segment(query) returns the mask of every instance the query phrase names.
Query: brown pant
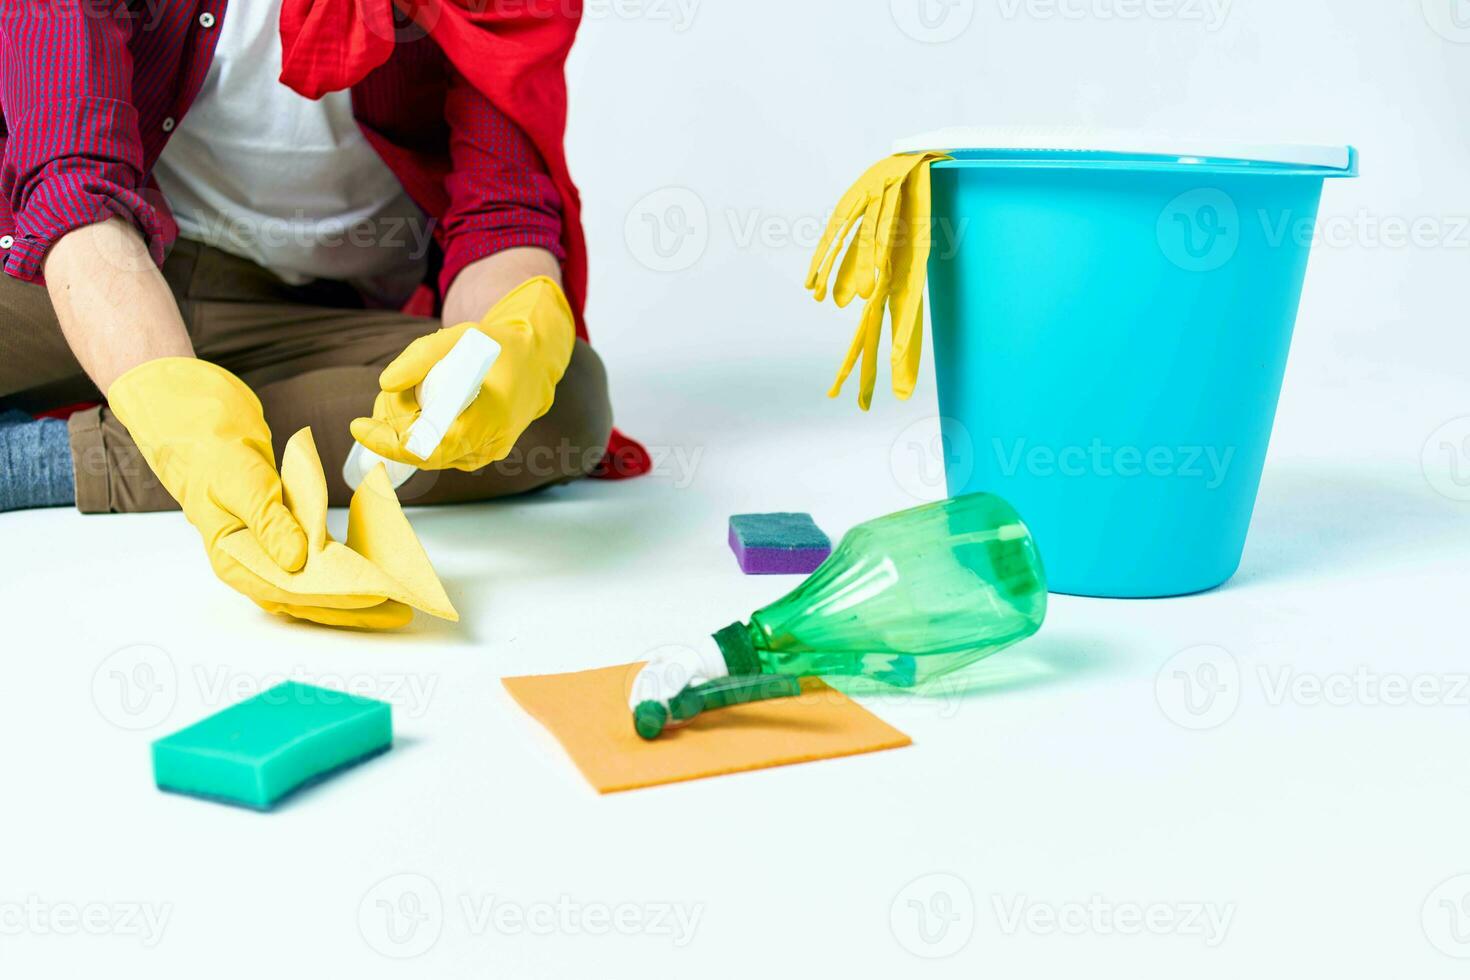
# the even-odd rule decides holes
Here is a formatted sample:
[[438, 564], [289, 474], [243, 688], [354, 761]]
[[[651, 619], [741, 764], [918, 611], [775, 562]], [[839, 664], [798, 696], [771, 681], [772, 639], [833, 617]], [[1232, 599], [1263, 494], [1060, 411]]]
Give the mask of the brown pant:
[[[326, 472], [332, 505], [345, 505], [351, 497], [340, 472], [351, 445], [350, 420], [371, 413], [381, 369], [415, 339], [438, 328], [438, 322], [394, 312], [363, 309], [355, 291], [343, 284], [323, 281], [290, 287], [257, 265], [208, 246], [179, 240], [162, 271], [176, 298], [198, 356], [234, 372], [259, 395], [278, 456], [289, 436], [310, 425]], [[516, 494], [582, 477], [597, 464], [607, 443], [612, 423], [604, 367], [591, 348], [579, 340], [550, 412], [529, 427], [507, 459], [471, 474], [453, 470], [416, 473], [398, 492], [406, 505], [481, 500]], [[36, 411], [102, 398], [66, 345], [45, 288], [0, 275], [0, 406]], [[140, 455], [127, 431], [104, 406], [73, 414], [69, 422], [78, 508], [85, 513], [158, 511], [178, 508]]]

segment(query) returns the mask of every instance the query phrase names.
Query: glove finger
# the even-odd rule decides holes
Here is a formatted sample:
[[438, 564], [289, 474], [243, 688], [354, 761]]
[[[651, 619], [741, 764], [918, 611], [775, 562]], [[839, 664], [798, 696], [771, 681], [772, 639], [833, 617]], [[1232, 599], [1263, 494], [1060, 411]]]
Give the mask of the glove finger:
[[887, 157], [869, 168], [844, 196], [827, 225], [809, 267], [805, 288], [814, 291], [817, 301], [825, 300], [830, 272], [853, 225], [868, 211], [874, 198], [882, 198], [888, 184], [901, 183], [917, 170], [927, 171], [929, 163], [936, 159], [948, 159], [946, 155], [930, 153]]
[[876, 384], [877, 366], [877, 355], [884, 312], [884, 302], [878, 297], [869, 300], [863, 314], [863, 322], [861, 330], [864, 340], [862, 351], [862, 365], [860, 373], [859, 406], [864, 411], [869, 411]]
[[369, 450], [386, 459], [415, 466], [422, 466], [423, 462], [410, 454], [403, 448], [404, 436], [392, 423], [375, 418], [357, 418], [350, 423], [350, 431], [355, 440]]
[[300, 525], [283, 504], [280, 478], [273, 464], [264, 458], [252, 454], [236, 465], [228, 480], [213, 488], [213, 495], [218, 503], [246, 526], [255, 536], [268, 556], [286, 572], [299, 571], [306, 562], [308, 547], [307, 537]]
[[906, 252], [896, 260], [902, 263], [896, 271], [889, 301], [892, 324], [892, 349], [890, 359], [892, 368], [894, 392], [903, 400], [912, 393], [922, 349], [924, 284], [927, 267], [927, 251], [917, 248]]
[[[443, 445], [462, 447], [458, 456], [438, 458], [434, 457], [422, 464], [423, 468], [450, 469], [473, 472], [504, 459], [529, 425], [551, 408], [549, 402], [533, 416], [525, 419], [523, 424], [509, 418], [504, 408], [497, 407], [492, 399], [473, 421], [463, 416], [454, 423], [456, 427], [464, 428], [473, 422], [474, 429], [459, 433], [453, 426]], [[488, 398], [482, 393], [481, 399]]]
[[830, 250], [835, 247], [840, 248], [856, 216], [860, 213], [867, 195], [865, 180], [861, 178], [846, 190], [829, 219], [809, 265], [805, 288], [812, 290], [816, 288], [819, 280], [826, 277], [820, 275], [820, 269], [824, 266], [830, 270], [831, 262], [827, 260]]
[[307, 539], [305, 533], [296, 520], [280, 500], [266, 500], [247, 523], [260, 541], [268, 556], [287, 572], [299, 571], [305, 564], [307, 557]]
[[893, 330], [891, 361], [894, 394], [902, 400], [908, 398], [913, 392], [922, 351], [923, 335], [923, 294], [931, 248], [930, 209], [929, 204], [931, 186], [929, 168], [918, 169], [908, 182], [903, 197], [900, 233], [905, 236], [905, 244], [894, 253], [894, 282], [890, 304]]
[[839, 394], [857, 361], [865, 342], [863, 331], [865, 320], [860, 322], [859, 328], [856, 332], [836, 378], [828, 393], [828, 398], [836, 398]]
[[849, 301], [856, 295], [866, 298], [871, 297], [874, 276], [878, 267], [877, 244], [877, 231], [887, 198], [887, 187], [883, 191], [871, 198], [857, 233], [856, 249], [858, 254], [852, 266], [852, 275], [846, 280], [839, 279], [834, 295], [839, 301], [844, 290]]
[[859, 274], [857, 270], [857, 266], [860, 259], [860, 251], [856, 246], [847, 251], [837, 277], [836, 284], [833, 293], [834, 302], [840, 308], [845, 308], [859, 292], [857, 285]]
[[[873, 230], [873, 243], [871, 255], [872, 270], [860, 279], [858, 295], [866, 299], [873, 299], [880, 282], [891, 273], [896, 230], [898, 226], [903, 196], [903, 183], [895, 182], [885, 189]], [[885, 297], [877, 296], [880, 301]]]
[[405, 391], [419, 384], [433, 367], [449, 352], [468, 326], [461, 325], [453, 328], [439, 330], [415, 340], [380, 373], [379, 383], [383, 392], [398, 392]]
[[877, 281], [889, 265], [893, 236], [902, 195], [902, 182], [892, 181], [884, 186], [882, 192], [871, 200], [859, 231], [857, 247], [849, 255], [839, 275], [834, 297], [839, 306], [846, 306], [856, 295], [868, 300], [873, 297]]
[[876, 382], [877, 366], [877, 351], [881, 337], [885, 308], [890, 297], [893, 280], [887, 256], [883, 256], [883, 263], [879, 268], [872, 295], [866, 302], [859, 330], [863, 340], [859, 395], [859, 406], [864, 411], [869, 410]]
[[834, 245], [846, 238], [858, 203], [863, 195], [862, 188], [855, 184], [842, 193], [842, 198], [832, 210], [832, 214], [822, 231], [822, 238], [817, 239], [817, 248], [811, 255], [811, 262], [807, 264], [806, 289], [816, 289], [820, 271]]
[[485, 412], [467, 409], [452, 424], [429, 457], [424, 460], [407, 451], [405, 445], [407, 437], [403, 427], [374, 418], [360, 418], [353, 421], [350, 427], [353, 437], [366, 448], [387, 459], [407, 464], [422, 470], [440, 470], [452, 468], [472, 470], [480, 467], [460, 465], [462, 457], [468, 455], [464, 447], [481, 445], [491, 437], [475, 431], [484, 424]]
[[918, 370], [922, 358], [923, 338], [923, 303], [921, 294], [917, 302], [907, 311], [901, 313], [897, 307], [893, 310], [895, 339], [891, 360], [894, 394], [900, 400], [908, 400], [915, 390]]
[[[839, 209], [832, 219], [813, 259], [814, 274], [809, 272], [806, 288], [813, 291], [815, 299], [819, 302], [825, 300], [829, 287], [832, 270], [854, 225], [860, 220], [866, 210], [866, 195], [855, 196], [846, 210]], [[839, 225], [837, 214], [842, 216]]]
[[[912, 207], [913, 196], [913, 180], [892, 183], [885, 194], [877, 232], [878, 257], [889, 260], [898, 249], [905, 246], [908, 240], [905, 224], [905, 205]], [[881, 267], [883, 263], [878, 261], [877, 266]]]
[[375, 400], [372, 417], [355, 419], [350, 428], [357, 440], [367, 448], [386, 458], [415, 465], [420, 462], [407, 453], [405, 446], [408, 431], [419, 417], [420, 411], [414, 390], [397, 392], [380, 392]]

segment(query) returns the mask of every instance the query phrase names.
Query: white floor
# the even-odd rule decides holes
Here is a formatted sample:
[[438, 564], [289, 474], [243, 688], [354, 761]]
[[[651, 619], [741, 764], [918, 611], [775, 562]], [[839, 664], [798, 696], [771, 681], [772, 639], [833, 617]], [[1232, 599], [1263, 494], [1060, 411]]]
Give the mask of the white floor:
[[[619, 485], [589, 483], [519, 503], [412, 513], [465, 619], [457, 628], [427, 620], [398, 635], [369, 636], [298, 626], [265, 616], [212, 580], [191, 529], [175, 516], [84, 517], [65, 511], [1, 515], [5, 676], [0, 695], [6, 790], [0, 808], [0, 969], [5, 977], [338, 975], [467, 977], [658, 976], [745, 977], [781, 957], [795, 969], [857, 975], [1219, 977], [1251, 975], [1459, 976], [1470, 950], [1465, 594], [1470, 504], [1454, 500], [1467, 458], [1420, 452], [1438, 427], [1470, 409], [1450, 374], [1385, 364], [1376, 351], [1347, 352], [1303, 325], [1244, 568], [1223, 590], [1159, 603], [1057, 598], [1041, 635], [989, 663], [971, 692], [930, 702], [885, 698], [871, 707], [915, 738], [908, 749], [599, 798], [501, 690], [501, 676], [628, 662], [652, 647], [715, 629], [774, 597], [786, 581], [740, 577], [723, 541], [727, 514], [751, 509], [809, 509], [832, 533], [929, 493], [915, 470], [889, 463], [896, 438], [934, 414], [931, 386], [904, 407], [884, 397], [870, 416], [819, 397], [835, 354], [831, 336], [795, 345], [811, 353], [763, 373], [735, 336], [707, 339], [708, 359], [625, 350], [613, 364], [626, 424], [665, 457], [658, 476]], [[157, 793], [150, 780], [149, 741], [288, 675], [384, 697], [396, 704], [397, 748], [267, 816]], [[1186, 704], [1180, 674], [1211, 680], [1218, 698]]]

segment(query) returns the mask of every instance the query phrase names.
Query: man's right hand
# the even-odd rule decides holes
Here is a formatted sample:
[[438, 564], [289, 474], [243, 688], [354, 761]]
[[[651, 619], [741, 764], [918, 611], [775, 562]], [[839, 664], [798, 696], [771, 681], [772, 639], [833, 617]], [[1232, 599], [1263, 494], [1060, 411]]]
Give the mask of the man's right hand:
[[301, 569], [307, 560], [307, 536], [283, 503], [281, 482], [274, 461], [270, 434], [258, 399], [244, 383], [223, 368], [193, 358], [173, 357], [151, 360], [125, 373], [106, 391], [110, 408], [131, 434], [141, 454], [201, 534], [213, 568], [223, 581], [259, 603], [300, 601], [272, 587], [227, 555], [220, 546], [225, 537], [243, 529], [253, 533], [268, 556], [289, 573]]

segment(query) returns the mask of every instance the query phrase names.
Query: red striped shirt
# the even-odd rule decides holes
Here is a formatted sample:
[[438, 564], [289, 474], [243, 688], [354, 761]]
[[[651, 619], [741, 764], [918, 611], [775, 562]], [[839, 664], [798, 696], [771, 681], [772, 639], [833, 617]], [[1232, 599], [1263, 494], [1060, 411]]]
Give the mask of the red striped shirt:
[[[159, 263], [178, 232], [151, 171], [171, 132], [193, 103], [209, 69], [227, 0], [152, 0], [130, 6], [117, 0], [0, 0], [0, 250], [6, 274], [28, 281], [39, 281], [44, 255], [56, 240], [72, 229], [119, 214], [135, 223]], [[408, 25], [388, 61], [351, 89], [355, 114], [366, 137], [417, 204], [435, 219], [435, 238], [443, 253], [436, 286], [442, 296], [464, 265], [508, 247], [536, 245], [562, 257], [562, 202], [534, 145], [519, 128], [456, 71], [434, 41]]]

